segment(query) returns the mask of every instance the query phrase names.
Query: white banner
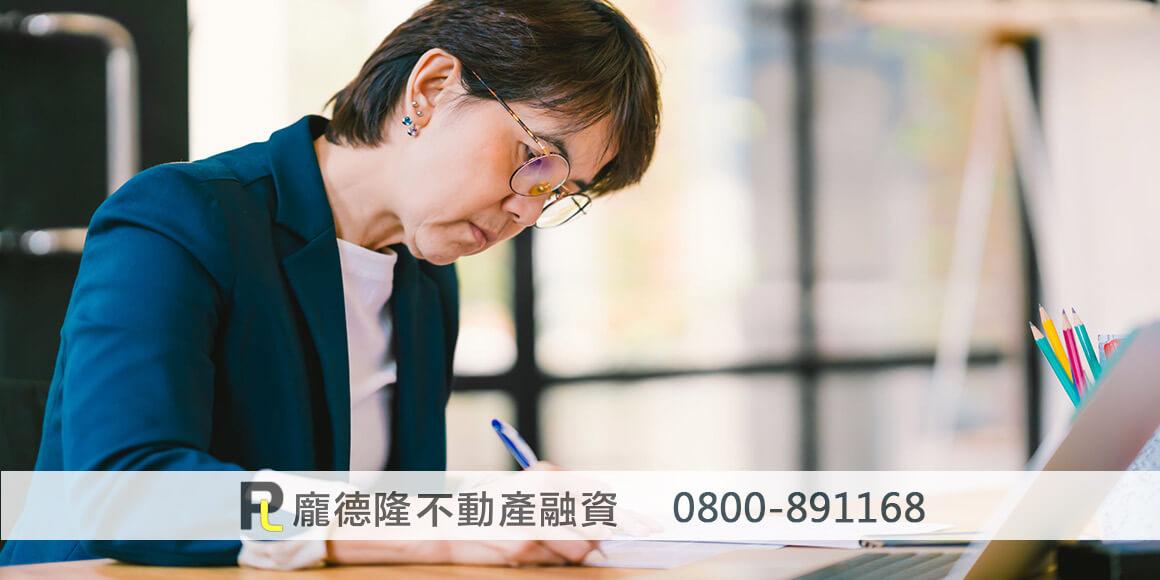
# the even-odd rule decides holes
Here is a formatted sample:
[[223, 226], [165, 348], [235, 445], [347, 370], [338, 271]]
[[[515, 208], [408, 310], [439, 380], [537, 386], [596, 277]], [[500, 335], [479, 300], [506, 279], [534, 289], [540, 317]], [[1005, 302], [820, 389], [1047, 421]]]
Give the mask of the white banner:
[[0, 535], [4, 540], [215, 540], [240, 538], [287, 539], [322, 527], [335, 539], [551, 539], [637, 537], [661, 540], [797, 543], [859, 540], [869, 537], [938, 533], [944, 537], [1050, 540], [1097, 538], [1108, 540], [1160, 540], [1160, 472], [880, 471], [792, 472], [726, 471], [328, 472], [149, 472], [3, 472]]

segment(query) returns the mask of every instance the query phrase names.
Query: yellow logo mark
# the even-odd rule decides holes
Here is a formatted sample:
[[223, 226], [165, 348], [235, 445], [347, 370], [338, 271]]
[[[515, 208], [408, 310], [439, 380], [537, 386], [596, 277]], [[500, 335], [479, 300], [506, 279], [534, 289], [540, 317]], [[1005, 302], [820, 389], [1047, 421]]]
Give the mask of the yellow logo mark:
[[270, 532], [281, 532], [284, 527], [280, 524], [272, 524], [269, 520], [269, 501], [264, 499], [260, 501], [260, 522], [263, 529]]

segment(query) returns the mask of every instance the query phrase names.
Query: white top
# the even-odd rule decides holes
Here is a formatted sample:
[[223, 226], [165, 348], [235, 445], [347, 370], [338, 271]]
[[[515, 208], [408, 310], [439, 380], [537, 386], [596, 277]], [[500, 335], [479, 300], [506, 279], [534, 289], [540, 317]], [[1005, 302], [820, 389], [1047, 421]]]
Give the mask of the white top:
[[383, 254], [340, 239], [338, 245], [342, 272], [349, 359], [351, 423], [350, 471], [379, 471], [385, 469], [389, 453], [391, 385], [396, 382], [397, 367], [390, 351], [392, 325], [387, 304], [392, 292], [394, 267], [398, 256], [388, 249]]
[[[390, 350], [392, 326], [387, 303], [392, 293], [394, 267], [398, 256], [390, 250], [380, 253], [338, 238], [338, 246], [342, 275], [349, 361], [351, 420], [350, 471], [379, 471], [386, 468], [390, 445], [390, 409], [391, 387], [396, 381], [397, 367]], [[298, 569], [322, 565], [326, 554], [325, 534], [309, 534], [300, 541], [255, 541], [243, 538], [238, 563], [245, 566], [273, 569]], [[284, 488], [291, 483], [284, 480], [285, 474], [263, 471], [259, 478], [278, 481]]]

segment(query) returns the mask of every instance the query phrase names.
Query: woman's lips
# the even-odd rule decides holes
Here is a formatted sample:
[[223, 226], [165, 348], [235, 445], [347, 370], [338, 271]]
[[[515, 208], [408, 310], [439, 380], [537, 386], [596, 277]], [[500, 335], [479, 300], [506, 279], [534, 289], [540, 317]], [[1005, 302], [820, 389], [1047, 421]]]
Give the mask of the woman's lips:
[[485, 233], [478, 227], [474, 223], [469, 223], [472, 230], [474, 236], [480, 248], [484, 247], [487, 243], [487, 237]]

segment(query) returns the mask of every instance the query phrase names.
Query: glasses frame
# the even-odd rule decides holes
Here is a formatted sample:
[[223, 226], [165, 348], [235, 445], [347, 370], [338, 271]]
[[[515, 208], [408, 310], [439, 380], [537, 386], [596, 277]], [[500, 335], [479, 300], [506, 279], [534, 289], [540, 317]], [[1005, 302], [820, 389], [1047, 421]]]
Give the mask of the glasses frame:
[[[537, 217], [536, 229], [546, 229], [563, 225], [577, 216], [586, 213], [585, 209], [591, 204], [591, 197], [582, 192], [571, 192], [564, 184], [570, 176], [571, 166], [569, 160], [562, 155], [551, 151], [547, 147], [522, 120], [516, 112], [473, 70], [467, 69], [496, 100], [529, 136], [541, 150], [541, 154], [534, 157], [524, 162], [514, 171], [509, 179], [509, 188], [513, 193], [525, 197], [539, 197], [545, 195], [550, 196], [541, 211], [541, 217], [554, 205], [569, 197], [577, 207], [568, 218], [557, 224], [549, 226], [541, 226]], [[514, 188], [514, 179], [519, 172], [529, 165], [549, 157], [556, 157], [564, 162], [567, 172], [562, 182], [553, 189], [540, 193], [522, 193]]]

